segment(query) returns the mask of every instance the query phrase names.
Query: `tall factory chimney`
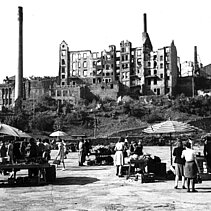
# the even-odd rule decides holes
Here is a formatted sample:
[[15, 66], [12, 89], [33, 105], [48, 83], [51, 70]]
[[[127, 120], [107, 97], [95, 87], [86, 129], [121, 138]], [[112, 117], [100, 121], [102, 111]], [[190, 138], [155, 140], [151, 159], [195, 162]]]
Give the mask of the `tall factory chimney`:
[[18, 71], [15, 78], [15, 100], [24, 98], [23, 97], [23, 9], [22, 7], [18, 7], [18, 12], [19, 30], [19, 42], [18, 49], [19, 47], [18, 56]]
[[143, 15], [144, 16], [143, 19], [144, 23], [143, 21], [144, 28], [144, 32], [147, 33], [147, 16], [145, 12]]
[[194, 46], [194, 73], [195, 75], [199, 75], [199, 66], [197, 56], [198, 55], [197, 50], [197, 46]]

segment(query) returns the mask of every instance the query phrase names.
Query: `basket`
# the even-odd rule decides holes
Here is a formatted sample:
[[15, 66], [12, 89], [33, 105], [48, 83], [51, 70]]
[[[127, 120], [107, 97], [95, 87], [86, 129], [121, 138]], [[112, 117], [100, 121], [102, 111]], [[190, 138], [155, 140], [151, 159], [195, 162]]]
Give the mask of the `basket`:
[[57, 159], [56, 158], [53, 162], [53, 164], [60, 165], [61, 161]]

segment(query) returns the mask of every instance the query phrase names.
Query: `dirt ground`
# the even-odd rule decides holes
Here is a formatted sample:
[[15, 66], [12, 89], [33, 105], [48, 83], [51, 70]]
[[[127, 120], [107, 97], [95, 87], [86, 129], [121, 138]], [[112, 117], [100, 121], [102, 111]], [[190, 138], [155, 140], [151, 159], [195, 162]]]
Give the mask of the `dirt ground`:
[[[141, 183], [140, 180], [136, 181], [133, 178], [128, 180], [124, 177], [120, 178], [115, 175], [115, 170], [114, 166], [78, 166], [77, 153], [70, 153], [65, 161], [66, 161], [66, 171], [62, 171], [61, 165], [57, 170], [57, 179], [55, 184], [42, 186], [30, 187], [0, 187], [0, 210], [3, 211], [29, 211], [57, 211], [61, 210], [76, 211], [105, 211], [116, 210], [116, 211], [137, 210], [211, 210], [211, 180], [202, 182], [201, 184], [197, 184], [196, 187], [198, 191], [197, 193], [187, 193], [187, 191], [180, 188], [176, 190], [174, 188], [174, 180], [162, 180], [149, 183]], [[56, 154], [53, 151], [52, 157]], [[165, 149], [167, 154], [168, 149]]]

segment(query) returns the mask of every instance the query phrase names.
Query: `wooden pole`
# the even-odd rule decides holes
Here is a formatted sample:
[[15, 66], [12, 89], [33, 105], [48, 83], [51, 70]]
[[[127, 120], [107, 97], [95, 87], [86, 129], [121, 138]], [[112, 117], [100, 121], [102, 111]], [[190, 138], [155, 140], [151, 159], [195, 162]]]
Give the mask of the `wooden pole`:
[[173, 151], [172, 148], [172, 143], [171, 132], [170, 135], [170, 156], [171, 166], [173, 164], [172, 151]]

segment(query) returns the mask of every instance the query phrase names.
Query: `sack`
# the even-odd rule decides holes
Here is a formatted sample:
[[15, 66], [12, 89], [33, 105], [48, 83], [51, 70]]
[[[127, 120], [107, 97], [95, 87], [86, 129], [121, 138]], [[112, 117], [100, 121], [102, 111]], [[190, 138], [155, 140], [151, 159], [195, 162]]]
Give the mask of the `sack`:
[[53, 164], [55, 164], [60, 165], [61, 161], [57, 159], [56, 158], [53, 162]]
[[197, 176], [195, 180], [195, 183], [202, 183], [202, 179], [200, 175], [198, 173]]

